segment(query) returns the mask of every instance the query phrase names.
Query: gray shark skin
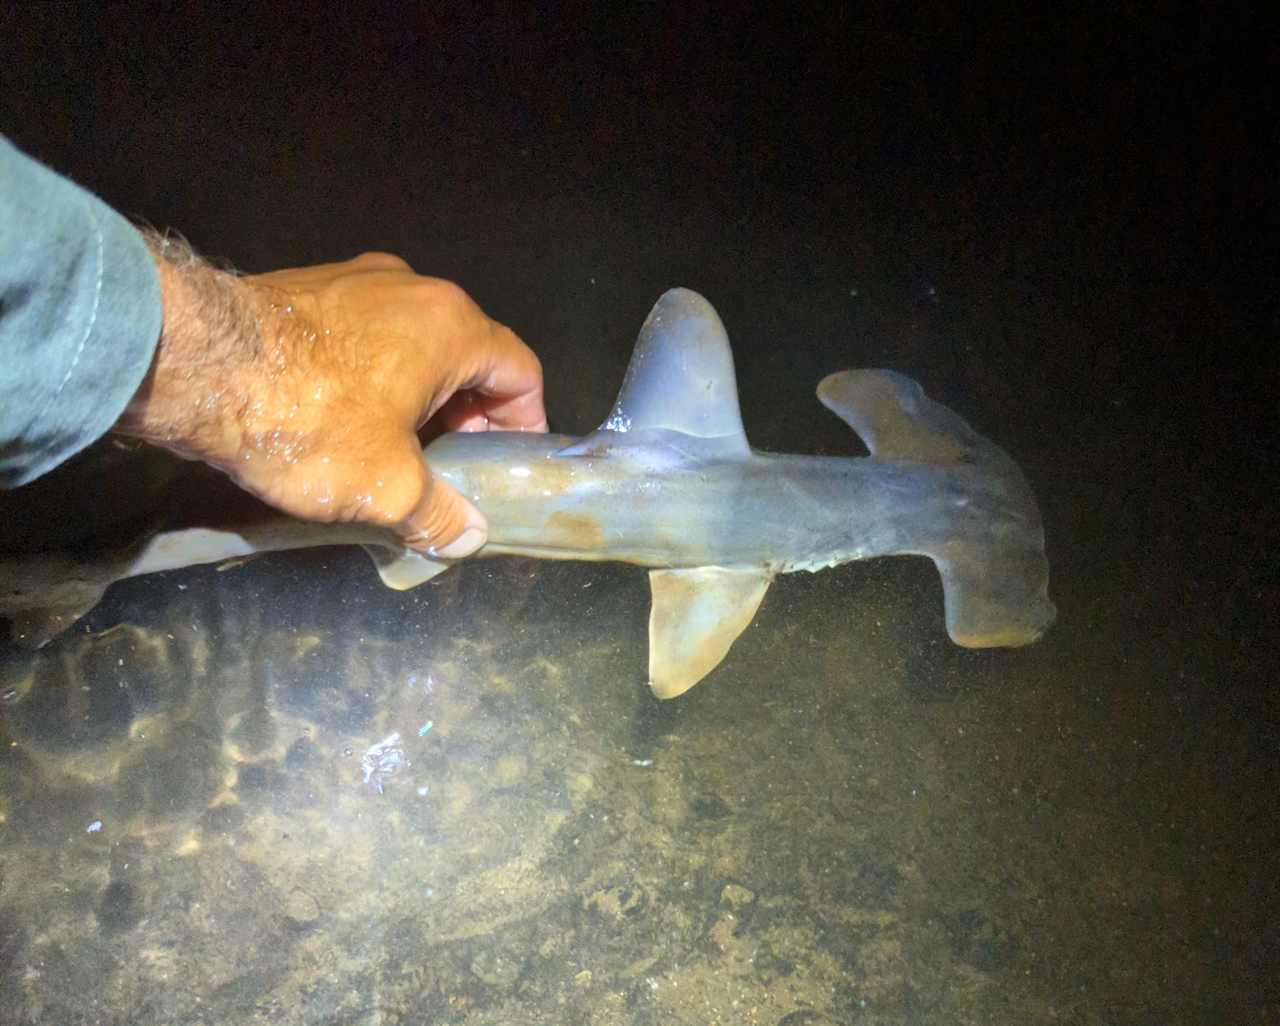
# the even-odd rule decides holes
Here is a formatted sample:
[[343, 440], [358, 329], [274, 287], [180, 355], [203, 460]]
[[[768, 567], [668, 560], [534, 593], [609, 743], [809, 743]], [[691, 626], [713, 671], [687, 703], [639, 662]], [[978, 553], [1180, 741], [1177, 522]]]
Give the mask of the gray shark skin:
[[[828, 376], [818, 387], [818, 398], [861, 436], [871, 456], [851, 458], [773, 454], [751, 450], [741, 421], [732, 358], [725, 330], [711, 304], [690, 290], [673, 289], [662, 296], [644, 323], [617, 401], [602, 427], [586, 437], [498, 432], [442, 435], [424, 451], [433, 472], [470, 498], [489, 517], [489, 539], [478, 555], [516, 555], [555, 559], [628, 562], [651, 568], [649, 683], [659, 698], [679, 696], [717, 666], [753, 617], [774, 575], [896, 554], [927, 555], [941, 571], [948, 634], [965, 647], [1019, 646], [1035, 641], [1054, 620], [1039, 512], [1027, 482], [1011, 458], [902, 375], [886, 370], [845, 371]], [[389, 533], [356, 524], [318, 525], [273, 516], [232, 527], [209, 526], [162, 532], [98, 564], [54, 559], [0, 563], [0, 613], [12, 619], [17, 640], [40, 645], [92, 608], [110, 583], [125, 577], [282, 549], [349, 543], [365, 544], [389, 587], [413, 588], [449, 565], [403, 548]]]

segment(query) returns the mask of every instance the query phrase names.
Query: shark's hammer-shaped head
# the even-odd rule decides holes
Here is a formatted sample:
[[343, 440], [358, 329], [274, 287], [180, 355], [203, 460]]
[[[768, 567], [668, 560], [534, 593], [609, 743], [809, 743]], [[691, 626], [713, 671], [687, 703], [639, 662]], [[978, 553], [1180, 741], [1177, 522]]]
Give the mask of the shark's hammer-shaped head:
[[942, 577], [947, 631], [955, 643], [970, 648], [1021, 646], [1035, 641], [1053, 621], [1056, 612], [1048, 597], [1048, 571], [1040, 514], [1031, 490], [1015, 460], [949, 409], [927, 397], [917, 382], [890, 370], [856, 370], [831, 374], [818, 385], [818, 398], [858, 433], [871, 453], [869, 462], [891, 468], [897, 482], [910, 484], [913, 502], [900, 501], [892, 516], [891, 541], [866, 555], [923, 554], [934, 560]]

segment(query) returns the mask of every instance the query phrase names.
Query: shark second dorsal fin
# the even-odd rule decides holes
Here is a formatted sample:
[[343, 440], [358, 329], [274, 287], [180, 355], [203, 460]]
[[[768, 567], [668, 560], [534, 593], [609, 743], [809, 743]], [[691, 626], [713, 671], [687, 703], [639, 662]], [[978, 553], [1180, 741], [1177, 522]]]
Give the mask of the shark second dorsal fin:
[[773, 575], [760, 569], [741, 570], [714, 567], [650, 571], [652, 602], [649, 630], [649, 684], [656, 697], [667, 700], [684, 693], [718, 665], [753, 618], [771, 582]]
[[741, 418], [732, 356], [726, 330], [712, 305], [698, 293], [678, 287], [662, 294], [643, 324], [619, 393], [609, 416], [597, 431], [559, 453], [567, 456], [597, 453], [626, 443], [628, 433], [669, 431], [703, 440], [721, 456], [747, 455], [750, 451]]

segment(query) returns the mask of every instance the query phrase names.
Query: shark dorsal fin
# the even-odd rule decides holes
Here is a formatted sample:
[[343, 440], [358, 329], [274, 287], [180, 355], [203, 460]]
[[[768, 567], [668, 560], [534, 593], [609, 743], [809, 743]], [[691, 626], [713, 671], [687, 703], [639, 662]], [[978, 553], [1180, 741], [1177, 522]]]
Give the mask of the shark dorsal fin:
[[712, 305], [698, 293], [678, 287], [662, 294], [643, 324], [620, 391], [608, 418], [596, 432], [561, 452], [565, 455], [578, 455], [626, 444], [628, 433], [670, 431], [706, 441], [721, 456], [750, 453], [739, 409], [733, 361], [726, 330]]

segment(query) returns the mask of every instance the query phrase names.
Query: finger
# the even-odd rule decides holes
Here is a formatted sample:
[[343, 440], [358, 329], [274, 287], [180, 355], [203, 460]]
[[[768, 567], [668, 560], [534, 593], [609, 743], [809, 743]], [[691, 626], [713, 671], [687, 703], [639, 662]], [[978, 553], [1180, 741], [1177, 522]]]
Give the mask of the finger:
[[447, 431], [466, 432], [487, 431], [490, 427], [490, 419], [478, 395], [468, 389], [454, 394], [437, 413], [442, 428]]
[[487, 538], [488, 526], [483, 514], [447, 483], [432, 475], [424, 461], [419, 456], [413, 460], [420, 484], [419, 501], [395, 527], [407, 546], [444, 559], [459, 559], [472, 554], [484, 544]]
[[546, 431], [547, 425], [543, 396], [543, 377], [541, 365], [533, 351], [506, 327], [491, 321], [488, 343], [477, 351], [471, 374], [461, 387], [474, 393], [471, 402], [484, 416], [492, 429], [503, 430]]
[[487, 519], [477, 509], [446, 482], [433, 477], [428, 505], [416, 513], [403, 536], [407, 546], [444, 559], [460, 559], [472, 555], [486, 543], [488, 530]]
[[471, 554], [486, 542], [488, 525], [483, 515], [446, 482], [433, 476], [413, 435], [401, 437], [397, 434], [368, 449], [377, 454], [377, 459], [369, 461], [378, 467], [376, 481], [346, 479], [333, 504], [340, 518], [374, 524], [394, 532], [406, 546], [443, 559], [459, 559]]

